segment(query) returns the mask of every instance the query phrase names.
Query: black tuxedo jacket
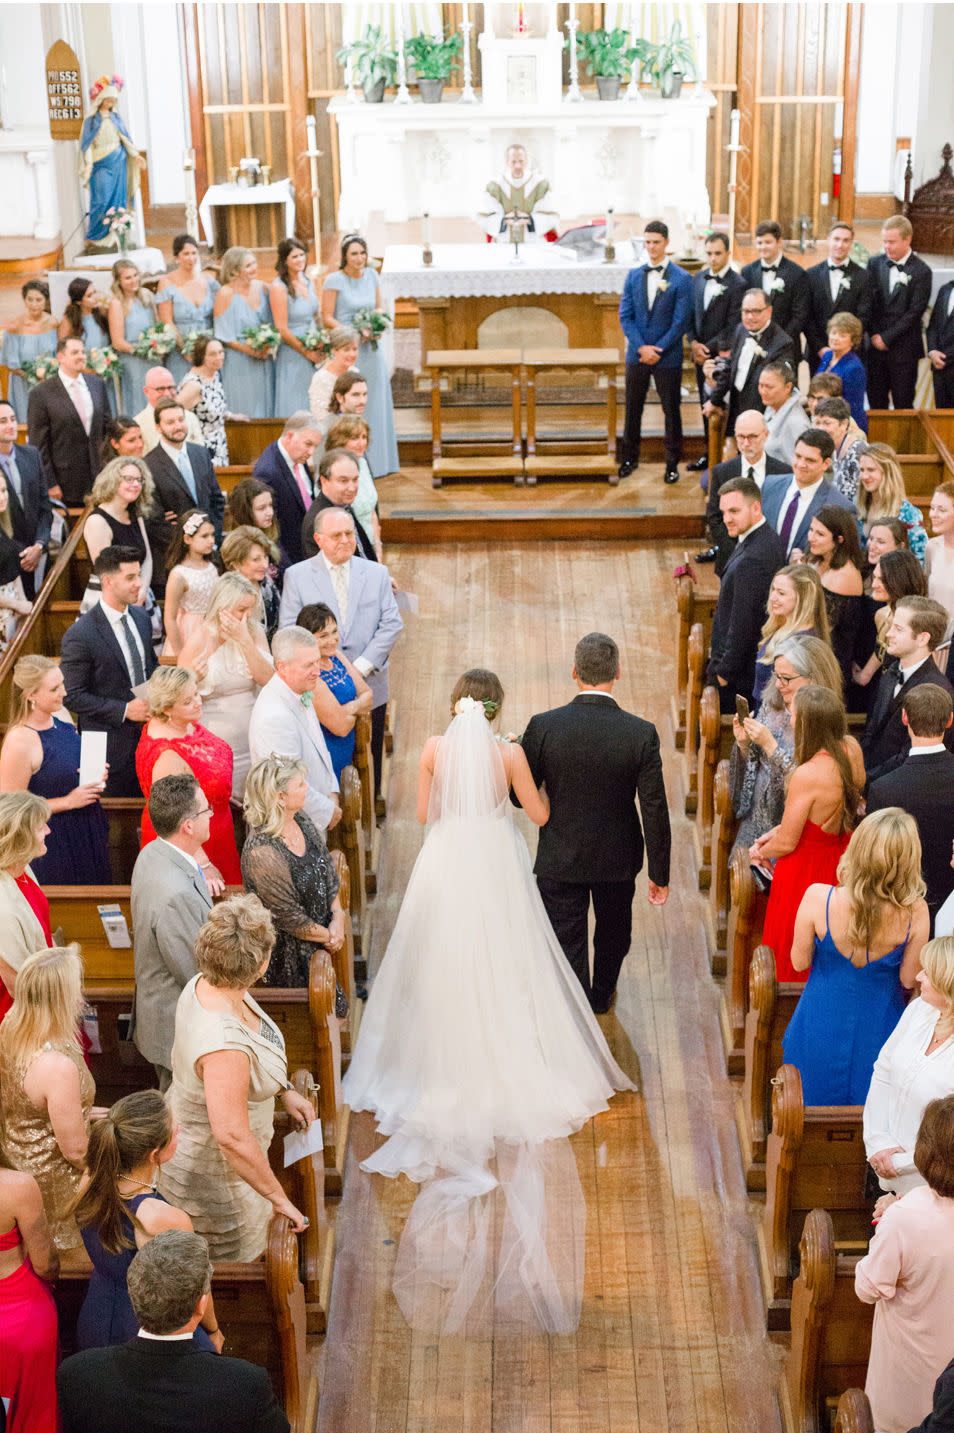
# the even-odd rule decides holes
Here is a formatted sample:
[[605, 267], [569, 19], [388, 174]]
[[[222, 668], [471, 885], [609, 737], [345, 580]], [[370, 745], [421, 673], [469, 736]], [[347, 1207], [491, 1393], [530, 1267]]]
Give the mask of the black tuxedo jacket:
[[827, 324], [834, 312], [846, 312], [857, 316], [866, 329], [868, 316], [868, 274], [866, 268], [850, 260], [846, 261], [844, 277], [848, 280], [849, 286], [840, 290], [837, 301], [832, 302], [828, 260], [805, 270], [808, 289], [809, 311], [804, 330], [810, 354], [815, 359], [822, 348], [827, 346]]
[[15, 446], [13, 454], [21, 480], [23, 499], [22, 505], [12, 485], [8, 483], [9, 513], [14, 536], [25, 546], [38, 543], [45, 548], [49, 541], [52, 521], [52, 507], [48, 491], [48, 482], [42, 456], [38, 448], [29, 444]]
[[[110, 769], [105, 792], [106, 796], [138, 796], [142, 794], [135, 770], [135, 755], [143, 724], [125, 720], [125, 709], [133, 695], [125, 655], [108, 619], [98, 603], [66, 630], [61, 643], [61, 669], [66, 687], [65, 704], [77, 717], [80, 730], [107, 731], [107, 759]], [[147, 680], [157, 665], [150, 620], [143, 609], [131, 606], [127, 610], [137, 630], [143, 647]]]
[[551, 817], [540, 830], [534, 874], [571, 884], [632, 880], [642, 867], [645, 842], [650, 880], [660, 886], [668, 886], [671, 844], [670, 823], [656, 728], [650, 723], [621, 709], [613, 698], [585, 691], [567, 705], [532, 717], [521, 740], [535, 783], [546, 784]]
[[51, 485], [59, 485], [68, 506], [82, 506], [100, 469], [104, 427], [109, 415], [106, 387], [102, 378], [85, 372], [83, 376], [93, 402], [91, 425], [88, 435], [66, 388], [58, 375], [39, 383], [30, 391], [28, 401], [28, 440], [39, 450]]
[[[315, 556], [319, 551], [314, 536], [314, 525], [317, 514], [326, 508], [337, 506], [319, 488], [318, 496], [314, 500], [303, 520], [300, 534], [301, 544], [307, 558]], [[377, 563], [378, 559], [372, 539], [358, 520], [349, 505], [342, 505], [344, 511], [348, 512], [354, 521], [356, 534], [356, 555]]]
[[[951, 684], [938, 668], [932, 656], [914, 671], [895, 696], [894, 692], [898, 676], [898, 667], [893, 661], [882, 671], [872, 706], [867, 719], [861, 745], [863, 753], [868, 784], [872, 784], [888, 772], [901, 765], [909, 751], [908, 734], [902, 720], [902, 703], [905, 695], [915, 687], [925, 683], [936, 683], [953, 695]], [[954, 741], [954, 728], [949, 728], [944, 742], [950, 749]]]
[[124, 1344], [87, 1350], [66, 1359], [57, 1371], [57, 1392], [63, 1433], [187, 1433], [211, 1433], [222, 1429], [232, 1433], [289, 1433], [289, 1422], [276, 1399], [265, 1370], [244, 1360], [218, 1355], [202, 1349], [191, 1341], [158, 1341], [136, 1338]]
[[729, 266], [716, 277], [725, 288], [725, 293], [714, 297], [708, 308], [704, 307], [705, 286], [712, 274], [708, 267], [693, 275], [692, 302], [686, 335], [690, 343], [701, 342], [707, 346], [710, 357], [715, 357], [718, 352], [730, 349], [735, 330], [740, 322], [741, 301], [746, 286], [740, 274]]
[[946, 751], [922, 755], [909, 754], [901, 765], [870, 783], [867, 801], [867, 813], [890, 807], [899, 807], [909, 813], [917, 824], [922, 846], [922, 871], [927, 887], [926, 898], [932, 921], [938, 909], [954, 888], [954, 869], [951, 864], [951, 853], [954, 840], [954, 753]]
[[954, 362], [954, 313], [948, 314], [950, 297], [954, 289], [954, 279], [941, 286], [936, 298], [927, 330], [927, 347], [929, 351], [936, 350], [943, 353], [949, 366]]
[[165, 521], [164, 512], [171, 511], [179, 515], [195, 507], [207, 512], [215, 527], [217, 541], [221, 542], [225, 499], [217, 480], [208, 450], [202, 445], [186, 443], [195, 481], [197, 498], [193, 500], [177, 466], [159, 444], [144, 457], [155, 483], [155, 509], [146, 522], [147, 530], [153, 555], [153, 586], [158, 596], [164, 590], [166, 579], [165, 558], [172, 536], [172, 526]]
[[733, 336], [728, 375], [714, 387], [711, 398], [719, 407], [728, 404], [726, 424], [727, 434], [731, 435], [735, 420], [740, 412], [756, 409], [761, 412], [764, 407], [758, 392], [758, 377], [765, 363], [785, 360], [795, 366], [795, 347], [787, 332], [773, 320], [762, 333], [758, 341], [765, 354], [764, 358], [756, 355], [750, 364], [743, 388], [739, 391], [734, 387], [742, 349], [749, 333], [740, 322]]
[[[784, 329], [792, 341], [795, 353], [800, 351], [800, 335], [804, 332], [809, 313], [809, 294], [805, 270], [783, 254], [776, 265], [776, 281], [781, 281], [784, 287], [773, 291], [768, 297], [773, 307], [773, 323]], [[759, 258], [742, 268], [741, 273], [746, 289], [753, 288], [762, 289], [762, 266]]]
[[[252, 476], [272, 488], [276, 519], [278, 523], [280, 544], [289, 564], [300, 562], [310, 555], [302, 546], [302, 524], [306, 514], [305, 503], [276, 441], [269, 444], [259, 457], [252, 471]], [[314, 491], [318, 491], [312, 465], [303, 464]]]
[[726, 564], [712, 624], [710, 654], [707, 675], [712, 682], [721, 675], [729, 692], [751, 699], [754, 684], [756, 655], [769, 591], [773, 577], [786, 560], [784, 549], [776, 531], [766, 522], [737, 545]]
[[868, 331], [871, 335], [880, 334], [889, 350], [921, 357], [924, 351], [922, 328], [922, 319], [930, 301], [932, 274], [930, 267], [913, 252], [906, 261], [902, 273], [911, 279], [908, 283], [897, 282], [893, 293], [889, 292], [890, 262], [882, 252], [869, 260]]
[[[730, 556], [736, 546], [736, 539], [729, 536], [722, 518], [719, 502], [719, 494], [723, 484], [742, 475], [744, 461], [738, 455], [732, 459], [718, 464], [710, 471], [707, 502], [707, 528], [713, 542], [719, 549], [715, 562], [715, 574], [721, 577]], [[782, 461], [771, 457], [765, 457], [765, 477], [789, 472], [790, 468]]]

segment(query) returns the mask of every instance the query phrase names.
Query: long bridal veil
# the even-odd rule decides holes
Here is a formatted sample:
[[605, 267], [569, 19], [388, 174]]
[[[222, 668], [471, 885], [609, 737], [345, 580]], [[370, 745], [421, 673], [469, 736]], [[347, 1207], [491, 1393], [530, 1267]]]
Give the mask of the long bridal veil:
[[392, 1177], [403, 1173], [421, 1185], [400, 1240], [394, 1276], [394, 1293], [408, 1323], [431, 1332], [450, 1333], [513, 1321], [564, 1334], [577, 1326], [582, 1298], [585, 1206], [569, 1135], [606, 1106], [614, 1090], [632, 1087], [610, 1054], [585, 997], [553, 934], [533, 878], [527, 846], [512, 819], [504, 764], [480, 703], [464, 697], [437, 750], [425, 841], [412, 873], [389, 946], [374, 982], [343, 1093], [353, 1110], [372, 1109], [386, 1140], [361, 1167]]

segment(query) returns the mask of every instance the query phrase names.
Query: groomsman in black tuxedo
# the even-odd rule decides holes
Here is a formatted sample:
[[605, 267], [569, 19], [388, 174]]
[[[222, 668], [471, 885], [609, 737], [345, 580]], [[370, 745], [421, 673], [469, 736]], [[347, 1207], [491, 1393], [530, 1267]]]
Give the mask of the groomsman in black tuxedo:
[[[891, 660], [882, 671], [861, 742], [868, 782], [873, 784], [881, 777], [901, 764], [908, 752], [908, 738], [902, 715], [902, 704], [907, 694], [922, 683], [934, 683], [951, 694], [951, 685], [936, 664], [932, 655], [944, 638], [948, 621], [947, 611], [939, 602], [925, 597], [913, 596], [899, 599], [885, 635], [886, 651]], [[945, 744], [950, 748], [954, 742], [951, 729], [945, 731]]]
[[809, 314], [809, 296], [805, 270], [783, 255], [781, 226], [775, 220], [767, 220], [756, 224], [755, 245], [760, 257], [742, 268], [741, 275], [747, 287], [760, 287], [773, 307], [773, 321], [790, 336], [797, 356], [801, 351], [801, 336], [805, 329]]
[[[568, 705], [532, 717], [521, 740], [535, 783], [546, 784], [551, 816], [540, 832], [534, 871], [547, 914], [567, 958], [597, 1014], [607, 1013], [614, 1003], [618, 975], [631, 943], [633, 895], [645, 852], [648, 862], [650, 905], [662, 906], [668, 898], [671, 832], [656, 726], [621, 709], [612, 693], [620, 672], [618, 646], [610, 637], [594, 631], [580, 640], [575, 648], [573, 674], [579, 693]], [[591, 899], [595, 917], [592, 981], [588, 950], [588, 916]]]
[[[730, 265], [729, 237], [723, 232], [713, 232], [704, 243], [708, 266], [693, 276], [691, 309], [686, 333], [695, 365], [700, 404], [704, 405], [706, 396], [703, 364], [709, 359], [730, 354], [734, 332], [740, 322], [742, 297], [746, 286], [741, 277]], [[709, 459], [704, 455], [688, 465], [689, 471], [703, 471]], [[705, 434], [708, 440], [708, 418], [704, 417]]]
[[867, 353], [867, 396], [872, 409], [905, 409], [914, 407], [918, 363], [924, 354], [922, 319], [930, 301], [932, 274], [930, 267], [914, 253], [911, 246], [912, 227], [906, 216], [898, 215], [886, 221], [882, 230], [883, 253], [872, 258], [869, 264], [869, 310], [867, 328], [870, 335], [870, 346]]
[[954, 279], [940, 287], [935, 301], [927, 331], [928, 356], [932, 364], [935, 404], [938, 409], [954, 408]]
[[832, 314], [848, 312], [858, 317], [865, 328], [867, 317], [867, 300], [868, 280], [867, 269], [849, 258], [854, 239], [854, 228], [846, 221], [838, 221], [831, 228], [828, 240], [829, 254], [827, 259], [805, 271], [809, 300], [809, 310], [805, 330], [811, 374], [817, 371], [823, 351], [828, 347], [827, 327]]
[[763, 410], [758, 384], [759, 375], [766, 363], [785, 360], [794, 367], [796, 362], [794, 345], [788, 334], [773, 320], [773, 308], [761, 288], [750, 288], [742, 296], [741, 321], [734, 333], [730, 357], [723, 373], [715, 382], [708, 401], [703, 405], [703, 417], [709, 417], [715, 408], [727, 408], [726, 431], [731, 433], [740, 413], [752, 409]]
[[723, 484], [720, 495], [721, 514], [729, 537], [738, 540], [723, 573], [718, 601], [713, 616], [707, 679], [718, 687], [721, 713], [730, 714], [736, 710], [736, 696], [751, 701], [754, 684], [756, 657], [768, 594], [774, 574], [786, 562], [785, 549], [778, 535], [766, 521], [762, 511], [760, 489], [754, 480], [741, 476]]

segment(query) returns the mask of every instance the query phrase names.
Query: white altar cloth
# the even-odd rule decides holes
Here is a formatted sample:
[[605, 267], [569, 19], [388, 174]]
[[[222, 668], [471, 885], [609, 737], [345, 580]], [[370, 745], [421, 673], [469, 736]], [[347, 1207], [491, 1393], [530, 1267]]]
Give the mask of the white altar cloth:
[[214, 241], [211, 210], [214, 206], [277, 204], [283, 205], [285, 212], [285, 236], [292, 236], [295, 232], [295, 206], [294, 187], [288, 178], [265, 185], [253, 185], [245, 187], [235, 183], [225, 183], [212, 185], [206, 190], [198, 209], [207, 244], [212, 245]]
[[433, 265], [424, 267], [421, 245], [395, 245], [386, 247], [380, 277], [382, 299], [389, 309], [397, 298], [414, 299], [446, 297], [505, 296], [545, 294], [621, 293], [627, 275], [635, 262], [629, 240], [618, 244], [616, 263], [577, 259], [572, 251], [550, 244], [521, 245], [519, 262], [514, 262], [511, 244], [450, 244], [433, 246]]

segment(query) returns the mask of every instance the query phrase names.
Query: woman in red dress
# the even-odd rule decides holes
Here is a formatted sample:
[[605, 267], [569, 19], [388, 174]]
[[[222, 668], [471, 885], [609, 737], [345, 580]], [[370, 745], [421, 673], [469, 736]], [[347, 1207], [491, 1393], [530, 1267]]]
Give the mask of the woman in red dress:
[[142, 825], [142, 846], [156, 838], [148, 813], [148, 799], [153, 782], [169, 775], [190, 774], [197, 779], [212, 810], [209, 839], [197, 857], [212, 896], [221, 894], [225, 886], [243, 884], [230, 807], [233, 757], [230, 746], [199, 723], [202, 704], [194, 674], [182, 667], [158, 667], [149, 680], [147, 692], [151, 719], [145, 725], [136, 753], [136, 772], [147, 803]]
[[57, 1276], [59, 1263], [37, 1182], [27, 1173], [0, 1168], [0, 1305], [4, 1314], [0, 1320], [0, 1395], [7, 1404], [6, 1433], [51, 1433], [58, 1427], [55, 1376], [57, 1353], [57, 1314], [49, 1282]]
[[859, 743], [848, 734], [844, 704], [833, 692], [808, 684], [795, 697], [795, 770], [791, 776], [781, 823], [756, 841], [749, 850], [753, 863], [763, 866], [775, 863], [762, 940], [774, 951], [778, 981], [805, 983], [808, 970], [795, 971], [790, 958], [796, 915], [807, 888], [816, 883], [835, 885], [837, 867], [857, 819], [860, 795], [864, 785], [864, 765]]

